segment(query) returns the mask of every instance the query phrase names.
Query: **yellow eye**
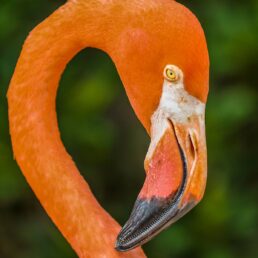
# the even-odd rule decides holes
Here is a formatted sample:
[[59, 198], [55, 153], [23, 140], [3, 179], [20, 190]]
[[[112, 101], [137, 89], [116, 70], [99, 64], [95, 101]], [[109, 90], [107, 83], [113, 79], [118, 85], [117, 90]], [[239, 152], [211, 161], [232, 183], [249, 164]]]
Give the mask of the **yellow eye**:
[[172, 69], [171, 68], [167, 68], [165, 71], [165, 76], [168, 81], [174, 82], [178, 80], [178, 76], [176, 72]]

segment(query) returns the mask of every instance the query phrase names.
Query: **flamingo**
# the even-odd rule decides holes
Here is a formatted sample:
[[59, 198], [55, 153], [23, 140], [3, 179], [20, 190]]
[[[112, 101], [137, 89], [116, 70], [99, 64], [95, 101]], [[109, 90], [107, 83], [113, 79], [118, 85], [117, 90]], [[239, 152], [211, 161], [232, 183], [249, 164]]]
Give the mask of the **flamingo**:
[[[69, 0], [33, 30], [26, 40], [24, 45], [8, 90], [9, 120], [14, 156], [26, 179], [46, 211], [80, 258], [93, 257], [146, 257], [139, 246], [145, 243], [184, 215], [202, 199], [205, 190], [207, 171], [207, 161], [205, 131], [205, 105], [208, 93], [209, 69], [209, 57], [204, 33], [197, 19], [186, 7], [172, 0]], [[62, 143], [58, 127], [55, 102], [59, 80], [67, 64], [78, 52], [87, 47], [97, 48], [107, 53], [115, 64], [133, 109], [149, 135], [151, 140], [144, 164], [146, 172], [146, 178], [129, 219], [123, 228], [102, 208], [93, 195], [87, 182], [83, 179]]]

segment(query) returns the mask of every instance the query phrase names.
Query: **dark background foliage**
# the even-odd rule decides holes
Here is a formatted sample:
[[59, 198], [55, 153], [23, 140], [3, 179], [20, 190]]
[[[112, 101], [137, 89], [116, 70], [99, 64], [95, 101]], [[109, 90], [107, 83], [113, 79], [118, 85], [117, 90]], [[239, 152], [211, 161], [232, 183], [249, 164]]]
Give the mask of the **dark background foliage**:
[[[171, 257], [184, 258], [232, 258], [241, 257], [254, 258], [258, 256], [258, 209], [257, 205], [258, 189], [258, 115], [258, 1], [215, 0], [203, 1], [181, 1], [198, 16], [205, 30], [210, 51], [211, 67], [210, 93], [207, 109], [207, 133], [209, 173], [206, 195], [200, 205], [177, 223], [149, 243], [144, 248], [150, 258], [167, 258]], [[76, 56], [68, 66], [62, 79], [58, 96], [58, 116], [62, 138], [66, 147], [76, 162], [80, 170], [91, 186], [100, 203], [122, 224], [127, 218], [144, 178], [143, 161], [150, 141], [132, 111], [113, 63], [103, 52], [89, 48]], [[30, 30], [64, 2], [60, 0], [0, 0], [0, 115], [1, 119], [0, 136], [0, 258], [40, 258], [77, 257], [47, 216], [34, 196], [13, 159], [8, 128], [6, 93], [23, 42]]]

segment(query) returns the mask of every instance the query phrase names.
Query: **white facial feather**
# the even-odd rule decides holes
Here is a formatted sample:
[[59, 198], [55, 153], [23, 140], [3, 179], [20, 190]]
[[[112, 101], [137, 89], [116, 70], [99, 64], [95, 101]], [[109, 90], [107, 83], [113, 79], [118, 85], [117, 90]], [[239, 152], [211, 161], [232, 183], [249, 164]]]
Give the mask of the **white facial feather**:
[[182, 124], [190, 127], [191, 117], [196, 116], [204, 123], [205, 108], [205, 104], [196, 98], [192, 96], [185, 90], [183, 76], [183, 72], [177, 67], [173, 65], [169, 65], [166, 67], [172, 68], [176, 72], [178, 76], [178, 80], [174, 82], [168, 81], [165, 77], [163, 85], [162, 93], [159, 105], [154, 113], [151, 118], [151, 142], [146, 158], [151, 158], [152, 155], [160, 139], [163, 135], [168, 127], [171, 126], [168, 120], [172, 121], [175, 124]]

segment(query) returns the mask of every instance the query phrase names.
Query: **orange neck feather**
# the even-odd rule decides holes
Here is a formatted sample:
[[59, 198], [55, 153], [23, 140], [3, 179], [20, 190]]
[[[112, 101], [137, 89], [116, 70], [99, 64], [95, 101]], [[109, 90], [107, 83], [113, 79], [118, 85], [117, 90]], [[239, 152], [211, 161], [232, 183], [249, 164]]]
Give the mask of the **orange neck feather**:
[[72, 3], [76, 1], [70, 1], [37, 27], [30, 35], [26, 41], [8, 92], [10, 128], [14, 153], [16, 159], [28, 182], [36, 194], [41, 203], [49, 215], [77, 253], [80, 258], [97, 257], [145, 257], [142, 251], [138, 249], [127, 253], [119, 253], [114, 250], [115, 239], [120, 229], [119, 225], [103, 210], [94, 197], [88, 185], [79, 173], [73, 161], [66, 151], [61, 141], [57, 121], [55, 107], [55, 100], [59, 79], [67, 63], [82, 49], [89, 46], [105, 49], [105, 17], [97, 11], [102, 9], [98, 6], [88, 5], [87, 18], [81, 11], [82, 6]]

